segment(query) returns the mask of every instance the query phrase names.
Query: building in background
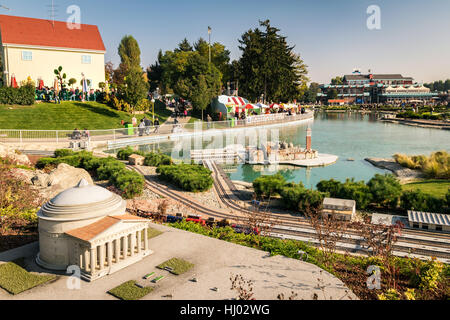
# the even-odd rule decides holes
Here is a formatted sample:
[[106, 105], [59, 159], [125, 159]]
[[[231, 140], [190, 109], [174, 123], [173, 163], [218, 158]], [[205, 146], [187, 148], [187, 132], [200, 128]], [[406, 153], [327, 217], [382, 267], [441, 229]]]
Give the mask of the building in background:
[[79, 29], [69, 29], [66, 23], [57, 21], [53, 22], [48, 20], [2, 15], [0, 15], [0, 42], [3, 77], [3, 83], [9, 85], [13, 74], [18, 83], [30, 77], [37, 84], [39, 79], [43, 80], [45, 86], [52, 87], [55, 79], [54, 69], [63, 66], [63, 73], [67, 73], [67, 80], [74, 77], [77, 81], [74, 87], [81, 87], [82, 73], [84, 73], [92, 89], [98, 89], [100, 82], [105, 82], [105, 61], [104, 56], [106, 51], [98, 26], [81, 24]]
[[[364, 75], [358, 72], [351, 75], [345, 75], [341, 84], [329, 84], [320, 86], [321, 91], [318, 95], [318, 99], [323, 103], [338, 104], [359, 104], [382, 103], [425, 103], [439, 99], [438, 94], [432, 92], [421, 84], [415, 83], [413, 78], [409, 77], [404, 77], [399, 74], [373, 74], [371, 73]], [[335, 90], [338, 97], [330, 95], [330, 90]]]

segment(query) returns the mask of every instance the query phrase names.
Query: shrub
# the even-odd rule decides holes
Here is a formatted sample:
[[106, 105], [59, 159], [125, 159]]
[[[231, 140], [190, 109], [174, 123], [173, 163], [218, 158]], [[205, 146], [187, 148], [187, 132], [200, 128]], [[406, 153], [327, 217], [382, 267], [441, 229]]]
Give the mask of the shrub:
[[338, 182], [332, 179], [330, 180], [323, 180], [317, 184], [318, 191], [328, 193], [332, 197], [346, 199], [351, 199], [356, 201], [357, 208], [364, 209], [370, 204], [372, 200], [372, 196], [370, 192], [370, 188], [363, 182], [365, 181], [356, 182], [353, 180], [347, 179], [345, 183]]
[[324, 198], [329, 194], [325, 193], [319, 191], [309, 190], [305, 189], [303, 193], [301, 193], [299, 205], [298, 203], [298, 209], [299, 211], [304, 213], [310, 210], [318, 212], [322, 207]]
[[123, 192], [122, 196], [127, 199], [131, 199], [142, 194], [144, 187], [145, 180], [141, 175], [135, 172], [124, 169], [117, 171], [113, 171], [110, 182], [117, 188]]
[[372, 195], [374, 201], [382, 206], [386, 206], [397, 207], [398, 202], [400, 197], [402, 193], [402, 187], [398, 180], [392, 174], [388, 174], [384, 175], [376, 174], [367, 184], [369, 190]]
[[428, 157], [423, 155], [415, 156], [410, 157], [405, 155], [399, 154], [393, 155], [396, 162], [405, 167], [412, 169], [416, 169], [420, 170], [426, 174], [429, 178], [446, 179], [450, 179], [450, 154], [445, 151], [439, 151], [433, 153]]
[[213, 184], [213, 180], [211, 176], [211, 171], [202, 166], [198, 165], [189, 164], [181, 164], [177, 165], [164, 165], [158, 167], [157, 172], [162, 179], [172, 183], [179, 187], [184, 191], [195, 192], [203, 192], [209, 190]]
[[302, 183], [300, 181], [300, 184], [296, 185], [292, 185], [283, 187], [280, 192], [280, 195], [283, 201], [283, 205], [284, 205], [286, 209], [295, 210], [299, 209], [299, 204], [302, 197], [302, 195], [305, 191], [305, 189]]
[[107, 160], [102, 161], [96, 171], [97, 178], [100, 180], [107, 180], [111, 178], [115, 172], [119, 172], [125, 170], [125, 164], [116, 160], [113, 158], [106, 158]]
[[7, 87], [0, 87], [0, 104], [13, 105], [33, 105], [35, 101], [35, 90], [34, 86], [30, 85], [26, 85], [19, 88]]
[[439, 213], [444, 213], [448, 212], [448, 208], [449, 207], [445, 208], [446, 200], [435, 197], [431, 195], [426, 194], [419, 190], [412, 191], [406, 191], [402, 193], [401, 200], [401, 208], [407, 211], [409, 210], [430, 212]]
[[117, 159], [121, 160], [128, 161], [129, 156], [133, 154], [136, 154], [144, 156], [145, 154], [142, 152], [133, 150], [133, 148], [129, 146], [129, 147], [119, 150], [117, 154]]
[[55, 150], [55, 157], [57, 158], [69, 156], [72, 156], [76, 153], [72, 150], [68, 149], [57, 149], [59, 150]]
[[255, 192], [258, 197], [270, 197], [275, 195], [279, 195], [282, 189], [286, 184], [285, 178], [280, 174], [277, 174], [269, 176], [262, 176], [253, 181], [253, 187]]
[[[104, 158], [94, 158], [90, 152], [81, 151], [72, 153], [72, 155], [55, 158], [42, 158], [38, 161], [37, 166], [39, 168], [43, 168], [50, 165], [54, 166], [64, 162], [75, 167], [82, 168], [93, 173], [99, 180], [109, 180], [109, 182], [121, 191], [123, 196], [128, 199], [142, 194], [144, 187], [144, 179], [140, 174], [126, 170], [126, 165], [112, 157]], [[70, 154], [70, 152], [62, 151], [57, 151], [57, 155], [63, 155]]]
[[333, 179], [329, 180], [323, 180], [318, 183], [317, 186], [316, 186], [319, 191], [323, 192], [327, 192], [329, 193], [331, 197], [336, 197], [340, 194], [339, 193], [342, 183]]
[[162, 165], [172, 165], [173, 161], [171, 157], [167, 155], [160, 153], [147, 153], [145, 157], [144, 165], [147, 166], [158, 167]]

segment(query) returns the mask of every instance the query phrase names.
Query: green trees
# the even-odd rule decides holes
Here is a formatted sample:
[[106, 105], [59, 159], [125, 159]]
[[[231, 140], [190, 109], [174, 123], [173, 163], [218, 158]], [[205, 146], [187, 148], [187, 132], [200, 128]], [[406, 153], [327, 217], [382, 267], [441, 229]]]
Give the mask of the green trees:
[[123, 98], [127, 103], [131, 105], [133, 109], [144, 99], [146, 99], [148, 92], [149, 87], [147, 82], [143, 78], [142, 70], [136, 68], [132, 68], [128, 73], [126, 77], [125, 84], [121, 89]]
[[70, 78], [68, 82], [68, 85], [72, 87], [73, 89], [73, 85], [77, 83], [77, 80], [74, 78]]
[[63, 89], [65, 86], [65, 80], [67, 77], [66, 73], [63, 73], [62, 70], [63, 70], [62, 66], [59, 66], [58, 68], [54, 70], [54, 74], [55, 74], [60, 84], [60, 89]]
[[240, 90], [244, 96], [252, 100], [256, 100], [264, 93], [267, 101], [287, 102], [291, 100], [299, 98], [300, 92], [300, 88], [305, 84], [307, 71], [305, 66], [300, 56], [295, 54], [292, 47], [287, 44], [286, 37], [279, 34], [280, 29], [271, 26], [269, 20], [259, 22], [262, 30], [258, 28], [248, 31], [241, 36], [239, 49], [242, 51], [242, 56], [239, 62], [239, 72]]
[[361, 209], [365, 209], [371, 203], [372, 197], [369, 187], [362, 181], [356, 182], [352, 179], [347, 179], [345, 183], [338, 182], [332, 179], [327, 181], [324, 180], [318, 183], [317, 187], [319, 191], [329, 193], [331, 197], [338, 198], [347, 199], [351, 199], [356, 201], [357, 208]]
[[[205, 110], [212, 99], [220, 93], [222, 75], [215, 65], [209, 62], [207, 57], [202, 56], [198, 51], [185, 51], [179, 50], [176, 52], [168, 51], [159, 57], [159, 62], [161, 73], [161, 79], [164, 84], [173, 90], [174, 93], [192, 102], [194, 109], [200, 111]], [[150, 73], [150, 77], [154, 80], [154, 74]]]
[[336, 89], [332, 88], [327, 91], [327, 99], [329, 100], [333, 100], [338, 98], [338, 91]]
[[[140, 56], [141, 52], [137, 41], [130, 35], [125, 35], [122, 39], [118, 49], [118, 53], [121, 59], [121, 62], [118, 69], [113, 72], [113, 80], [118, 89], [118, 99], [123, 101], [130, 106], [133, 111], [135, 110], [138, 105], [142, 105], [142, 101], [147, 97], [149, 86], [144, 76], [144, 73], [140, 64], [141, 62]], [[107, 64], [105, 68], [106, 73], [110, 74], [112, 66]]]
[[331, 84], [334, 85], [342, 85], [343, 83], [343, 78], [339, 76], [336, 77], [331, 80]]
[[396, 208], [400, 197], [402, 193], [402, 187], [398, 180], [394, 176], [390, 174], [382, 175], [376, 174], [367, 184], [372, 195], [374, 201], [379, 204], [383, 206]]
[[256, 194], [259, 198], [264, 197], [270, 198], [275, 195], [279, 195], [282, 189], [286, 184], [285, 178], [280, 174], [273, 175], [267, 176], [262, 176], [253, 181], [253, 187]]

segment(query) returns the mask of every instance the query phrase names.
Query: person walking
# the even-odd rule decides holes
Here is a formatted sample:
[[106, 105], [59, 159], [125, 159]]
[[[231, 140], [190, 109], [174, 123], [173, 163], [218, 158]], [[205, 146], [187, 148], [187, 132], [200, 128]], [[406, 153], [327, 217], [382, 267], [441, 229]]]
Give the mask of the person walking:
[[152, 125], [151, 121], [146, 117], [144, 118], [145, 130], [145, 134], [148, 135], [150, 134], [150, 129]]
[[138, 127], [139, 135], [139, 136], [143, 136], [145, 130], [145, 126], [144, 119], [142, 119]]
[[211, 117], [208, 113], [207, 118], [207, 129], [209, 130], [211, 127], [212, 118]]
[[154, 133], [158, 133], [159, 129], [160, 123], [158, 118], [156, 118], [154, 122], [154, 126], [155, 128]]

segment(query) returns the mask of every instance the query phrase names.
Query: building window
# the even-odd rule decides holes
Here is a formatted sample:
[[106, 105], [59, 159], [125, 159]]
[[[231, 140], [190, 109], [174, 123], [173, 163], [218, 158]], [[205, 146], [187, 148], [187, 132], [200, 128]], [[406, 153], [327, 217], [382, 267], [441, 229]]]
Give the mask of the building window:
[[442, 226], [436, 226], [436, 231], [442, 231], [443, 230]]
[[419, 224], [413, 224], [413, 228], [420, 228]]
[[22, 51], [22, 60], [25, 61], [32, 61], [32, 52], [30, 51]]
[[91, 56], [87, 55], [83, 55], [82, 58], [82, 63], [85, 64], [91, 64]]
[[428, 225], [424, 225], [426, 224], [422, 225], [422, 229], [427, 230], [429, 229]]

